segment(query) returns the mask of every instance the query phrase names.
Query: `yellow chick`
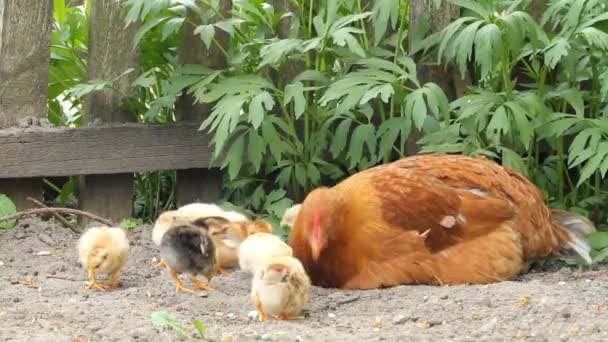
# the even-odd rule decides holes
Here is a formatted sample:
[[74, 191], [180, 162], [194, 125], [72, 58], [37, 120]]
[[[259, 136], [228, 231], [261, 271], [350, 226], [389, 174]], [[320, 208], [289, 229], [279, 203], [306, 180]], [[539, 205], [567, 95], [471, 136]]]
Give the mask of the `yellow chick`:
[[[129, 242], [125, 232], [122, 228], [113, 228], [102, 226], [89, 228], [81, 237], [78, 243], [79, 259], [82, 266], [87, 271], [89, 280], [87, 283], [89, 289], [93, 288], [104, 291], [110, 287], [118, 286], [120, 274], [126, 262], [129, 249]], [[96, 282], [96, 273], [103, 273], [107, 274], [107, 280], [106, 284], [100, 284]]]
[[238, 221], [247, 221], [248, 219], [245, 215], [232, 211], [227, 211], [214, 204], [200, 203], [190, 203], [192, 204], [185, 205], [179, 208], [178, 211], [194, 219], [204, 218], [209, 217], [221, 217], [233, 222]]
[[239, 265], [242, 270], [254, 275], [258, 268], [269, 258], [283, 256], [293, 256], [292, 248], [275, 235], [268, 233], [261, 232], [249, 236], [239, 245], [238, 257]]
[[289, 208], [285, 210], [285, 211], [281, 220], [280, 225], [289, 227], [291, 229], [295, 223], [296, 220], [301, 208], [301, 204], [296, 204]]
[[241, 243], [250, 235], [262, 232], [267, 233], [272, 233], [272, 227], [269, 223], [262, 221], [244, 221], [230, 222], [229, 220], [219, 217], [212, 217], [205, 219], [209, 227], [209, 232], [213, 240], [216, 247], [216, 260], [218, 272], [225, 275], [230, 274], [224, 269], [228, 267], [235, 267], [238, 263], [238, 249]]
[[250, 297], [257, 309], [260, 321], [264, 321], [268, 319], [268, 315], [281, 320], [287, 320], [304, 319], [301, 315], [302, 310], [308, 300], [311, 286], [310, 280], [299, 260], [290, 256], [281, 256], [267, 259], [264, 263], [256, 272], [252, 280], [252, 287]]

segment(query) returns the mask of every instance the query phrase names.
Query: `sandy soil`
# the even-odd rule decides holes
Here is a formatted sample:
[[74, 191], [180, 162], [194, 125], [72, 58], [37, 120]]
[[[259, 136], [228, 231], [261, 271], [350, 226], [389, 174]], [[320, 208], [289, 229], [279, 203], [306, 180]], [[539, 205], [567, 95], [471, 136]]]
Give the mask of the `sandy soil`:
[[[25, 219], [13, 230], [0, 232], [0, 341], [176, 341], [185, 339], [169, 329], [154, 326], [149, 318], [152, 312], [165, 310], [193, 334], [192, 320], [198, 319], [207, 326], [207, 339], [217, 341], [458, 341], [608, 341], [608, 268], [604, 265], [581, 271], [551, 262], [535, 266], [532, 272], [514, 281], [482, 286], [455, 286], [451, 287], [405, 286], [382, 290], [360, 291], [342, 291], [314, 288], [305, 321], [259, 323], [247, 316], [253, 308], [248, 299], [249, 277], [241, 272], [213, 279], [212, 284], [219, 290], [207, 293], [176, 293], [169, 275], [151, 266], [157, 251], [150, 239], [151, 226], [138, 227], [129, 233], [132, 248], [122, 280], [123, 288], [106, 293], [84, 289], [85, 273], [79, 268], [75, 248], [77, 236], [53, 221], [44, 222], [36, 219]], [[27, 279], [32, 279], [34, 285], [28, 285]]]

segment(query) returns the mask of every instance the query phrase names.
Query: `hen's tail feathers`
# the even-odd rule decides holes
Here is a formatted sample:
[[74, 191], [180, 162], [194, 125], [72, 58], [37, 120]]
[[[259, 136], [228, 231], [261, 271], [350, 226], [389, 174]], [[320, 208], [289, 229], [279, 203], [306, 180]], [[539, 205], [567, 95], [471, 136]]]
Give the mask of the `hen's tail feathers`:
[[594, 225], [590, 220], [583, 216], [575, 213], [556, 209], [552, 209], [551, 212], [553, 218], [559, 222], [562, 227], [566, 230], [570, 237], [570, 241], [567, 243], [567, 247], [575, 252], [585, 260], [587, 264], [591, 264], [592, 261], [591, 256], [591, 247], [586, 237], [589, 234], [595, 231]]

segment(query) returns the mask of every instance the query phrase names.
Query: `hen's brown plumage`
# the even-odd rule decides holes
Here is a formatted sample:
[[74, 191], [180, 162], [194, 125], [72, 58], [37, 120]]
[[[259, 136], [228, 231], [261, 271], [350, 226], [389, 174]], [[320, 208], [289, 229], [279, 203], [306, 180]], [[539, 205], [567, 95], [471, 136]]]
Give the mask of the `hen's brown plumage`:
[[571, 247], [588, 260], [589, 247], [580, 235], [594, 229], [588, 221], [570, 213], [553, 214], [544, 203], [543, 195], [529, 180], [513, 171], [481, 158], [476, 159], [458, 155], [419, 155], [372, 168], [354, 175], [331, 188], [320, 188], [311, 192], [304, 201], [290, 236], [290, 244], [296, 257], [300, 259], [316, 285], [328, 287], [363, 289], [415, 283], [449, 284], [494, 282], [511, 278], [523, 270], [527, 262], [535, 258], [553, 254], [565, 247]]

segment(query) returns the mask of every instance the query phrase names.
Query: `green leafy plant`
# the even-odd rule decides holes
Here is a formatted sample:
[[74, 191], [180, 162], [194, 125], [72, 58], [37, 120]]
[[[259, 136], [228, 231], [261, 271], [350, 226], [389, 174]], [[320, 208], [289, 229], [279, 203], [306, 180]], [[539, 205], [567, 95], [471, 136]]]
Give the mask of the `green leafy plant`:
[[122, 228], [126, 230], [129, 230], [134, 228], [139, 225], [141, 225], [144, 223], [142, 219], [140, 218], [134, 218], [130, 217], [132, 218], [128, 218], [121, 221], [119, 225]]
[[[154, 29], [169, 37], [188, 25], [200, 39], [200, 44], [219, 49], [228, 62], [226, 68], [214, 69], [201, 65], [180, 65], [170, 71], [159, 96], [149, 104], [150, 114], [171, 109], [177, 97], [185, 93], [193, 95], [196, 101], [214, 106], [200, 128], [211, 133], [215, 159], [226, 170], [225, 199], [276, 221], [284, 209], [301, 199], [313, 187], [336, 182], [354, 172], [404, 156], [407, 141], [415, 131], [422, 152], [461, 153], [486, 156], [527, 175], [544, 190], [552, 206], [570, 209], [604, 222], [608, 192], [602, 181], [608, 171], [607, 111], [608, 47], [606, 0], [552, 0], [541, 19], [528, 14], [529, 1], [488, 1], [450, 0], [462, 13], [437, 34], [425, 35], [431, 25], [425, 15], [414, 30], [408, 31], [408, 1], [294, 1], [283, 7], [252, 0], [235, 0], [229, 13], [221, 12], [217, 2], [165, 1], [147, 4], [141, 0], [128, 0], [128, 22], [143, 21], [134, 44], [139, 44]], [[438, 85], [419, 81], [417, 64], [430, 60], [443, 65], [452, 64], [471, 81], [465, 95], [450, 101]], [[223, 47], [216, 37], [221, 30], [230, 36], [229, 44]], [[411, 52], [405, 47], [408, 34], [414, 37]]]
[[[0, 194], [0, 217], [9, 215], [17, 213], [16, 207], [9, 197], [3, 194]], [[9, 229], [13, 228], [16, 224], [16, 220], [10, 220], [8, 221], [0, 222], [0, 229]]]
[[85, 0], [83, 5], [75, 7], [67, 6], [65, 0], [54, 0], [54, 20], [51, 39], [51, 51], [49, 73], [48, 108], [48, 119], [53, 125], [58, 126], [81, 125], [83, 119], [81, 111], [82, 103], [80, 99], [71, 98], [65, 91], [86, 81], [88, 45], [88, 19], [90, 11], [90, 1]]
[[[161, 26], [163, 31], [172, 32], [183, 25], [190, 25], [205, 46], [220, 46], [215, 36], [220, 29], [230, 35], [230, 45], [222, 48], [229, 65], [221, 70], [200, 66], [185, 65], [174, 69], [167, 82], [171, 85], [159, 100], [161, 105], [172, 106], [176, 97], [185, 92], [193, 95], [198, 102], [213, 104], [213, 110], [200, 127], [213, 133], [214, 157], [227, 156], [217, 161], [227, 170], [226, 199], [275, 218], [314, 187], [335, 182], [351, 173], [404, 153], [405, 143], [412, 127], [424, 130], [449, 111], [448, 100], [439, 87], [431, 83], [423, 84], [417, 80], [415, 64], [404, 52], [407, 22], [407, 1], [377, 1], [365, 9], [360, 1], [322, 1], [314, 5], [306, 1], [293, 2], [291, 8], [276, 8], [258, 1], [234, 1], [232, 10], [227, 16], [221, 13], [214, 2], [170, 1], [144, 7], [142, 0], [127, 1], [129, 21], [144, 20], [136, 40], [154, 27]], [[291, 20], [289, 29], [281, 28], [279, 24], [284, 19]], [[370, 20], [373, 24], [373, 42], [369, 24]]]
[[[174, 319], [165, 311], [157, 311], [152, 313], [150, 318], [153, 324], [157, 326], [162, 327], [170, 328], [184, 337], [188, 339], [194, 339], [194, 337], [180, 324]], [[205, 333], [206, 327], [198, 320], [194, 320], [192, 323], [202, 339], [205, 339]]]

